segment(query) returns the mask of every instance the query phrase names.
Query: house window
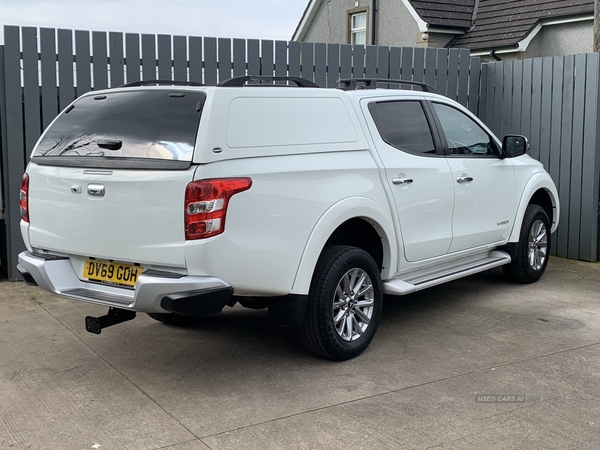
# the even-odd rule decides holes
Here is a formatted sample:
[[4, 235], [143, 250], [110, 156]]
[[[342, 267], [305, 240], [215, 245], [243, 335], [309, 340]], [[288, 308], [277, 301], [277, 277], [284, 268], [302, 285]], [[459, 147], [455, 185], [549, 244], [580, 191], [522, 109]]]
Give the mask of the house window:
[[367, 11], [362, 11], [349, 15], [350, 23], [350, 44], [361, 45], [366, 45], [367, 25]]

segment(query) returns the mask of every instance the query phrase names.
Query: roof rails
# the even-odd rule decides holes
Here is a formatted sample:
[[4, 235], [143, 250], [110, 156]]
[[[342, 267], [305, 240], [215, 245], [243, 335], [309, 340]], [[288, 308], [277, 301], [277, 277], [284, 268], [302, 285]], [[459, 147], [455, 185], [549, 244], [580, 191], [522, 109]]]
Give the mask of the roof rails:
[[[270, 81], [268, 82], [279, 81], [289, 81], [295, 83], [297, 87], [314, 87], [318, 88], [320, 86], [309, 80], [298, 77], [280, 76], [238, 76], [219, 82], [216, 86], [223, 87], [242, 87], [246, 85], [246, 83], [250, 81], [255, 82]], [[262, 84], [262, 86], [267, 86], [270, 84]]]
[[119, 87], [134, 87], [152, 85], [159, 85], [180, 86], [205, 86], [204, 84], [196, 82], [188, 81], [159, 80], [143, 80], [141, 81], [137, 81], [125, 84]]
[[379, 83], [403, 85], [407, 85], [420, 87], [422, 91], [439, 94], [437, 90], [431, 86], [425, 83], [405, 80], [374, 78], [347, 78], [347, 79], [338, 79], [338, 88], [344, 90], [371, 89], [376, 89]]

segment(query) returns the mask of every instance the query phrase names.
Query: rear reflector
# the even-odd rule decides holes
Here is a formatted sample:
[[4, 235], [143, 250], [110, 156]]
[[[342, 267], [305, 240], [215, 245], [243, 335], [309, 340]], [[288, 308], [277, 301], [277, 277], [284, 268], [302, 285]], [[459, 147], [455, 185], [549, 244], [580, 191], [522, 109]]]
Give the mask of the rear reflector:
[[25, 221], [25, 222], [29, 222], [28, 205], [28, 195], [29, 181], [29, 177], [27, 173], [25, 173], [22, 178], [21, 186], [20, 191], [20, 211], [21, 219]]
[[186, 240], [202, 239], [221, 234], [224, 230], [229, 199], [235, 194], [249, 189], [252, 184], [251, 178], [232, 178], [230, 179], [211, 179], [195, 181], [187, 185], [185, 196], [185, 232]]

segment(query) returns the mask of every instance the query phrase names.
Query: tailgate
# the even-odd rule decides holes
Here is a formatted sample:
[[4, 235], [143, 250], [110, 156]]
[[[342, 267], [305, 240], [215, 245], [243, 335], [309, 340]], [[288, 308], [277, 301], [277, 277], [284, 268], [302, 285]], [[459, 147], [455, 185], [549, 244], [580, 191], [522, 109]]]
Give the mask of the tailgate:
[[28, 171], [30, 175], [29, 196], [29, 212], [30, 216], [29, 239], [32, 247], [66, 254], [162, 266], [185, 267], [183, 247], [185, 242], [184, 225], [184, 199], [186, 186], [193, 179], [194, 167], [183, 170], [155, 171], [70, 168], [32, 164]]

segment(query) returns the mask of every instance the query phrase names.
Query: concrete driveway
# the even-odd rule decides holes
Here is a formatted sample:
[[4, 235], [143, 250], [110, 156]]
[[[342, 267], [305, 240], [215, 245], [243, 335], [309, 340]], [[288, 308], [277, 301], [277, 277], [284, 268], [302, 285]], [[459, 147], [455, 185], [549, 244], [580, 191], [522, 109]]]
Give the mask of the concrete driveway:
[[135, 320], [104, 330], [101, 335], [91, 335], [84, 330], [84, 316], [105, 314], [105, 308], [64, 299], [20, 283], [0, 282], [0, 449], [168, 449], [172, 450], [229, 449], [511, 449], [600, 449], [600, 265], [553, 258], [544, 279], [533, 285], [507, 284], [498, 269], [402, 298], [386, 298], [381, 326], [370, 348], [359, 358], [339, 364], [321, 360], [304, 351], [292, 330], [271, 326], [266, 312], [233, 308], [196, 326], [180, 328], [169, 327], [141, 314]]

